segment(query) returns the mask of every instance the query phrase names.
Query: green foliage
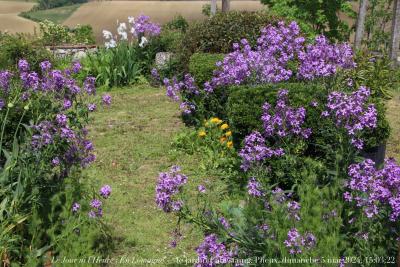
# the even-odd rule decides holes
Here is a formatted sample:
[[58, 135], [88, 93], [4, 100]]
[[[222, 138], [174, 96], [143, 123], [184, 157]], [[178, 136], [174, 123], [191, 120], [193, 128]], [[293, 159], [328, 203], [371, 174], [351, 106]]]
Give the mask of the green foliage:
[[173, 30], [177, 30], [184, 33], [188, 29], [189, 25], [186, 19], [181, 15], [176, 15], [171, 21], [167, 22], [164, 26], [165, 29]]
[[35, 9], [37, 9], [41, 10], [54, 8], [58, 7], [65, 6], [82, 3], [86, 3], [88, 1], [86, 0], [38, 0], [38, 6], [35, 7]]
[[194, 52], [219, 53], [227, 53], [231, 51], [233, 43], [238, 42], [245, 37], [249, 41], [251, 45], [255, 45], [261, 29], [269, 24], [274, 24], [281, 19], [271, 15], [263, 11], [256, 12], [240, 11], [234, 11], [227, 13], [218, 13], [214, 16], [202, 21], [191, 24], [182, 40], [181, 47], [178, 55], [179, 59], [186, 68], [190, 57]]
[[117, 47], [110, 49], [101, 48], [99, 51], [93, 54], [89, 54], [83, 61], [83, 65], [87, 75], [91, 75], [96, 77], [96, 83], [101, 86], [104, 85], [108, 87], [129, 85], [135, 83], [138, 79], [142, 71], [137, 55], [139, 47], [127, 44], [128, 43], [120, 43]]
[[[42, 122], [52, 122], [59, 113], [65, 114], [69, 122], [67, 127], [76, 135], [80, 134], [89, 122], [87, 104], [95, 99], [87, 99], [83, 94], [79, 96], [79, 100], [73, 99], [74, 103], [69, 110], [64, 110], [58, 96], [40, 91], [29, 91], [21, 85], [18, 74], [14, 73], [9, 90], [0, 90], [0, 98], [7, 104], [0, 111], [0, 258], [16, 265], [37, 266], [44, 266], [49, 260], [48, 255], [81, 256], [91, 254], [102, 257], [109, 248], [102, 243], [110, 243], [109, 236], [109, 230], [99, 220], [89, 220], [87, 213], [89, 209], [89, 199], [100, 196], [82, 184], [81, 166], [74, 161], [62, 160], [57, 164], [52, 164], [52, 160], [56, 157], [66, 156], [72, 147], [71, 140], [67, 141], [54, 134], [50, 136], [53, 141], [40, 148], [33, 145], [33, 135], [37, 134], [35, 126]], [[71, 204], [78, 201], [81, 205], [80, 212], [74, 213], [71, 209]], [[22, 96], [26, 92], [31, 93], [25, 101]], [[76, 147], [79, 141], [74, 140]]]
[[92, 26], [88, 25], [76, 25], [78, 26], [70, 30], [68, 27], [58, 24], [52, 22], [48, 20], [43, 20], [45, 21], [39, 23], [40, 31], [40, 38], [44, 45], [49, 45], [72, 44], [94, 44], [95, 42]]
[[194, 78], [196, 82], [199, 86], [203, 86], [205, 82], [210, 80], [213, 76], [213, 71], [216, 70], [216, 62], [224, 60], [224, 54], [219, 54], [199, 53], [195, 53], [190, 57], [189, 66], [189, 71]]
[[365, 30], [364, 43], [369, 50], [383, 52], [387, 52], [389, 47], [390, 39], [390, 33], [392, 17], [393, 9], [393, 0], [368, 0], [368, 11], [365, 22]]
[[17, 63], [19, 59], [25, 59], [31, 62], [32, 70], [39, 71], [39, 63], [46, 60], [54, 61], [52, 56], [50, 52], [44, 48], [40, 40], [33, 39], [21, 34], [13, 35], [4, 33], [0, 33], [0, 70], [9, 69], [16, 69]]
[[397, 91], [400, 85], [400, 78], [396, 69], [393, 68], [392, 63], [387, 56], [373, 55], [366, 52], [360, 51], [356, 56], [356, 60], [357, 64], [356, 68], [348, 70], [338, 76], [343, 81], [335, 83], [339, 87], [345, 87], [349, 81], [353, 81], [354, 85], [356, 88], [363, 85], [371, 89], [371, 95], [376, 98], [387, 99], [391, 99], [391, 91]]
[[323, 34], [333, 40], [339, 40], [343, 41], [348, 40], [350, 32], [350, 26], [339, 18], [339, 12], [342, 12], [354, 18], [355, 14], [352, 10], [349, 1], [343, 0], [311, 0], [307, 1], [295, 0], [261, 0], [262, 3], [268, 6], [270, 11], [279, 16], [283, 16], [289, 19], [298, 21], [303, 29], [303, 31], [309, 34]]
[[282, 84], [271, 84], [261, 85], [257, 87], [248, 86], [247, 85], [229, 88], [229, 97], [226, 106], [226, 113], [234, 133], [237, 140], [241, 140], [250, 133], [255, 130], [261, 131], [262, 124], [260, 123], [262, 114], [262, 105], [267, 102], [274, 106], [277, 93], [280, 89], [287, 89], [291, 98], [291, 102], [296, 106], [307, 106], [314, 100], [319, 99], [325, 90], [324, 87], [317, 83], [284, 83]]
[[31, 10], [23, 12], [20, 13], [19, 16], [35, 21], [40, 22], [46, 20], [46, 19], [58, 24], [60, 24], [64, 22], [67, 18], [81, 6], [81, 4], [74, 4], [76, 5], [72, 5], [55, 8], [42, 10], [38, 10], [36, 7]]

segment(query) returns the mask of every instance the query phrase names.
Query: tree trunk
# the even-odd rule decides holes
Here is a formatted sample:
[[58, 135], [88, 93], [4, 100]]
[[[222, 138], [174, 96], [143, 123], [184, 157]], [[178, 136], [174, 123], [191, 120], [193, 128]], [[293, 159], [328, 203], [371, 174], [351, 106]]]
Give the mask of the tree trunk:
[[399, 47], [399, 40], [400, 20], [400, 0], [395, 0], [393, 5], [394, 11], [393, 9], [392, 29], [392, 33], [390, 49], [390, 59], [394, 61], [397, 65], [397, 58]]
[[216, 0], [211, 0], [211, 6], [210, 15], [213, 16], [216, 14], [217, 6], [217, 4]]
[[230, 8], [230, 0], [222, 0], [222, 12], [225, 13], [229, 12]]
[[367, 12], [367, 10], [368, 0], [360, 0], [360, 4], [359, 11], [357, 19], [357, 24], [355, 36], [354, 46], [355, 50], [361, 48], [361, 44], [364, 34], [365, 24], [365, 20]]

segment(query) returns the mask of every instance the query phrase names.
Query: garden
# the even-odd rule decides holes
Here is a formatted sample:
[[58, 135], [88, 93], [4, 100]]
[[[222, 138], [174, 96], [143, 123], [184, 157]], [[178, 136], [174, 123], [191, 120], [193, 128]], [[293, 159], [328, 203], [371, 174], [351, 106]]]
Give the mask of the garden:
[[[398, 12], [388, 0], [370, 0], [362, 20], [362, 3], [357, 11], [345, 0], [304, 2], [264, 0], [265, 11], [248, 11], [212, 12], [209, 5], [203, 8], [204, 20], [189, 22], [180, 15], [161, 26], [145, 15], [119, 19], [115, 28], [103, 29], [103, 42], [93, 51], [78, 58], [70, 55], [61, 57], [46, 49], [48, 45], [84, 45], [96, 43], [91, 25], [80, 25], [70, 28], [48, 21], [40, 22], [39, 33], [32, 35], [0, 33], [0, 257], [2, 266], [368, 266], [397, 266], [400, 261], [400, 95], [397, 57], [392, 56], [400, 47], [395, 29], [388, 27]], [[342, 18], [358, 18], [355, 28]]]

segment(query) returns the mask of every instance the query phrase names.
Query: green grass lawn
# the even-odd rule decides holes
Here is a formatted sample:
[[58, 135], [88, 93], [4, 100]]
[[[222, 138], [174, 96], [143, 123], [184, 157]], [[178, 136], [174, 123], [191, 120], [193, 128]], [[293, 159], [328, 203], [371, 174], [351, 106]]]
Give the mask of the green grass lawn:
[[[122, 257], [132, 258], [161, 259], [166, 260], [158, 266], [174, 266], [175, 256], [193, 256], [195, 247], [200, 243], [195, 237], [200, 235], [187, 226], [183, 231], [184, 235], [189, 235], [174, 249], [169, 248], [171, 233], [176, 223], [176, 218], [165, 214], [156, 207], [154, 199], [155, 195], [155, 187], [159, 171], [165, 171], [172, 165], [176, 164], [177, 158], [171, 151], [171, 142], [175, 134], [182, 130], [183, 126], [180, 121], [177, 103], [171, 103], [165, 95], [164, 90], [147, 86], [138, 86], [133, 88], [116, 89], [111, 92], [113, 103], [110, 108], [96, 113], [90, 131], [97, 153], [97, 160], [87, 171], [90, 181], [96, 181], [113, 186], [112, 196], [107, 202], [104, 210], [105, 220], [112, 228], [117, 241], [115, 253], [111, 256], [118, 259]], [[178, 163], [189, 168], [197, 165], [194, 157], [182, 157]]]
[[72, 5], [55, 8], [51, 9], [43, 10], [31, 11], [25, 12], [21, 15], [24, 17], [30, 19], [34, 21], [38, 21], [49, 20], [55, 23], [60, 24], [64, 22], [67, 18], [71, 16], [73, 12], [74, 12], [82, 5], [80, 4], [74, 4], [76, 5]]

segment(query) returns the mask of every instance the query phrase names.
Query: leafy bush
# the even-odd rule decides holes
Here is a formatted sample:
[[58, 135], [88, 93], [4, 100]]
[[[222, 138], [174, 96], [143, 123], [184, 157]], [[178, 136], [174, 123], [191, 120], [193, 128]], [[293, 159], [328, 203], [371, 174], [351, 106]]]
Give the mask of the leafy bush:
[[172, 30], [177, 30], [183, 33], [188, 29], [189, 25], [189, 24], [185, 18], [181, 15], [176, 15], [171, 21], [167, 22], [164, 26], [165, 29]]
[[39, 37], [44, 45], [49, 45], [72, 44], [94, 44], [95, 42], [92, 26], [88, 25], [79, 25], [73, 29], [69, 29], [68, 27], [58, 24], [52, 22], [48, 20], [43, 20], [45, 21], [39, 23], [40, 33], [40, 37]]
[[372, 96], [383, 99], [391, 99], [391, 91], [396, 90], [399, 88], [400, 79], [392, 65], [392, 62], [385, 56], [380, 56], [372, 55], [367, 52], [362, 52], [360, 51], [355, 58], [357, 65], [354, 69], [348, 70], [338, 77], [343, 81], [337, 82], [337, 86], [346, 86], [350, 85], [356, 87], [364, 85], [371, 89]]
[[262, 28], [269, 24], [274, 24], [281, 19], [272, 16], [265, 12], [232, 11], [228, 13], [218, 13], [214, 16], [201, 22], [197, 22], [189, 26], [181, 44], [180, 54], [178, 55], [184, 66], [187, 66], [190, 56], [195, 52], [218, 53], [227, 53], [231, 51], [233, 43], [238, 42], [244, 38], [248, 39], [251, 44], [255, 45], [261, 29]]
[[40, 40], [34, 39], [27, 36], [21, 34], [13, 35], [5, 33], [0, 33], [0, 70], [9, 69], [15, 70], [17, 66], [18, 61], [23, 58], [28, 60], [31, 64], [32, 70], [39, 71], [39, 63], [46, 60], [54, 61], [51, 53], [43, 47], [43, 45]]
[[[18, 60], [18, 72], [0, 71], [0, 197], [2, 204], [0, 208], [1, 227], [0, 232], [0, 257], [9, 262], [32, 266], [45, 265], [46, 259], [45, 254], [58, 256], [72, 251], [77, 256], [90, 253], [101, 256], [106, 248], [97, 245], [110, 238], [107, 229], [98, 219], [102, 215], [101, 204], [96, 198], [108, 198], [103, 189], [100, 193], [82, 184], [81, 169], [94, 161], [93, 146], [87, 137], [88, 133], [86, 127], [89, 121], [89, 113], [95, 110], [97, 100], [93, 98], [95, 90], [93, 77], [87, 77], [82, 85], [75, 78], [81, 67], [77, 62], [65, 70], [54, 70], [49, 61], [40, 62], [40, 72], [34, 72], [26, 60]], [[110, 96], [103, 96], [103, 104], [110, 105]], [[84, 213], [90, 212], [90, 218]], [[82, 243], [78, 247], [75, 242]]]
[[261, 2], [269, 7], [270, 12], [299, 22], [305, 32], [312, 35], [323, 34], [331, 39], [343, 41], [347, 40], [349, 38], [350, 30], [350, 26], [339, 18], [339, 12], [343, 12], [345, 14], [354, 18], [355, 17], [355, 13], [348, 1], [344, 0], [327, 1], [313, 0], [306, 1], [290, 0], [262, 0]]
[[217, 69], [216, 64], [218, 61], [222, 61], [224, 58], [224, 54], [219, 54], [199, 53], [195, 53], [190, 57], [189, 66], [189, 71], [195, 80], [198, 86], [203, 86], [205, 82], [210, 80], [213, 76], [213, 72]]
[[285, 89], [289, 90], [290, 99], [292, 104], [297, 105], [307, 106], [314, 100], [322, 99], [326, 90], [323, 86], [317, 83], [286, 83], [261, 85], [257, 87], [244, 86], [232, 87], [228, 89], [230, 93], [226, 105], [226, 116], [228, 119], [236, 138], [242, 141], [244, 137], [255, 130], [261, 131], [260, 119], [263, 111], [262, 107], [265, 102], [269, 102], [273, 105], [275, 102], [277, 92], [281, 89]]

